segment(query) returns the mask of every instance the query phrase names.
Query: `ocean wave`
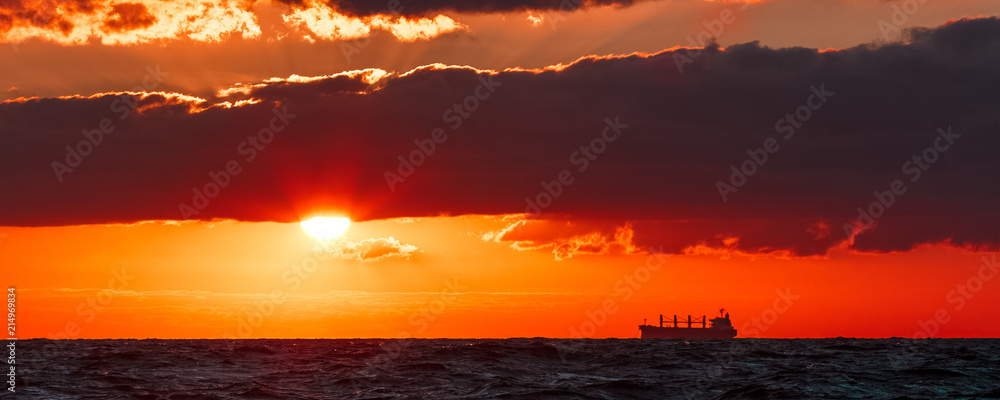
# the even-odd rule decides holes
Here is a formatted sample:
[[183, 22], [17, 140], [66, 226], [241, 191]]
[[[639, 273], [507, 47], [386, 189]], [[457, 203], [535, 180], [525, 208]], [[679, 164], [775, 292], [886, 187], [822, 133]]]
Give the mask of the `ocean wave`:
[[167, 400], [291, 399], [613, 399], [860, 398], [1000, 398], [1000, 340], [953, 339], [912, 342], [898, 339], [724, 340], [693, 341], [620, 339], [588, 340], [525, 338], [521, 339], [460, 340], [456, 339], [384, 340], [31, 340], [19, 341], [24, 369], [17, 379], [17, 390], [32, 399], [144, 399]]

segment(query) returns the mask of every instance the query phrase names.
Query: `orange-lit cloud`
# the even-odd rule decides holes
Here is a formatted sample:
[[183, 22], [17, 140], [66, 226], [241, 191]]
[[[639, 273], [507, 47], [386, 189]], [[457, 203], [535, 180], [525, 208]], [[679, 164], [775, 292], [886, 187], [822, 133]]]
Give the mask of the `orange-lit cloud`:
[[512, 223], [500, 230], [487, 232], [482, 237], [485, 241], [510, 242], [512, 248], [519, 250], [539, 250], [550, 251], [556, 260], [562, 260], [581, 255], [626, 255], [635, 254], [641, 251], [633, 241], [635, 233], [629, 223], [609, 229], [605, 226], [570, 221], [548, 220], [530, 220], [522, 219]]
[[356, 242], [345, 239], [336, 240], [319, 244], [326, 253], [332, 257], [365, 262], [374, 262], [390, 258], [398, 258], [407, 260], [419, 253], [419, 249], [414, 245], [402, 243], [391, 236], [387, 238], [374, 238], [366, 239]]
[[381, 69], [373, 68], [362, 70], [357, 70], [322, 76], [308, 77], [293, 75], [287, 78], [270, 78], [258, 83], [239, 83], [218, 91], [217, 96], [221, 98], [234, 98], [238, 97], [265, 98], [284, 92], [307, 90], [311, 83], [319, 84], [328, 90], [336, 87], [337, 91], [359, 93], [364, 93], [371, 90], [384, 78], [390, 77], [394, 74]]
[[[632, 6], [638, 0], [531, 0], [474, 2], [446, 0], [399, 3], [361, 0], [335, 1], [309, 0], [192, 0], [170, 1], [146, 0], [18, 0], [0, 3], [0, 42], [17, 43], [34, 38], [66, 45], [80, 45], [97, 42], [109, 45], [126, 45], [189, 39], [198, 42], [220, 42], [233, 38], [278, 40], [291, 37], [312, 42], [319, 40], [332, 41], [365, 38], [385, 31], [401, 42], [431, 39], [447, 33], [469, 30], [458, 18], [487, 14], [529, 13], [527, 19], [539, 27], [548, 13], [562, 19], [565, 14], [597, 7], [619, 8]], [[272, 14], [278, 15], [285, 26], [271, 26], [260, 22]]]
[[378, 15], [361, 17], [346, 16], [321, 3], [307, 3], [306, 7], [296, 7], [292, 13], [283, 16], [284, 21], [290, 26], [299, 28], [305, 38], [311, 41], [318, 39], [325, 40], [344, 40], [361, 38], [371, 36], [373, 28], [386, 31], [399, 40], [408, 42], [417, 40], [433, 38], [442, 34], [464, 29], [463, 25], [444, 15], [438, 15], [432, 18]]
[[[369, 37], [376, 30], [386, 31], [402, 42], [433, 38], [445, 33], [461, 30], [465, 27], [448, 16], [418, 17], [375, 15], [360, 17], [346, 16], [321, 3], [298, 4], [292, 6], [262, 2], [258, 4], [250, 0], [174, 1], [137, 0], [133, 2], [121, 2], [113, 0], [101, 0], [74, 2], [43, 0], [0, 5], [0, 41], [16, 43], [35, 38], [67, 45], [81, 45], [96, 41], [109, 45], [123, 45], [168, 40], [191, 40], [201, 42], [220, 42], [236, 36], [248, 39], [260, 38], [262, 34], [256, 11], [275, 6], [289, 29], [307, 40], [342, 40]], [[289, 36], [286, 32], [277, 37]]]
[[156, 17], [150, 14], [146, 6], [140, 3], [122, 3], [112, 6], [112, 18], [106, 21], [105, 25], [111, 30], [118, 31], [146, 28], [156, 22]]
[[111, 0], [79, 1], [26, 0], [16, 4], [6, 3], [0, 7], [0, 40], [7, 42], [19, 42], [33, 38], [69, 45], [87, 44], [94, 40], [111, 45], [146, 43], [159, 40], [187, 39], [204, 42], [218, 42], [239, 34], [247, 39], [260, 37], [261, 31], [255, 15], [244, 2], [227, 0], [199, 1], [190, 0], [172, 1], [138, 0], [131, 2], [119, 2]]
[[[691, 56], [687, 49], [650, 54], [586, 58], [556, 69], [490, 71], [434, 65], [399, 74], [373, 69], [309, 78], [296, 76], [239, 86], [206, 103], [155, 96], [82, 162], [74, 152], [90, 153], [102, 116], [114, 117], [116, 95], [0, 102], [0, 167], [14, 172], [0, 178], [9, 195], [0, 194], [0, 205], [19, 212], [2, 216], [1, 224], [37, 226], [185, 218], [291, 222], [321, 207], [341, 210], [356, 220], [443, 215], [541, 213], [549, 219], [600, 220], [611, 226], [599, 240], [585, 232], [564, 236], [559, 257], [610, 250], [616, 228], [630, 222], [636, 248], [662, 244], [665, 252], [677, 254], [697, 245], [761, 255], [786, 250], [797, 256], [823, 255], [852, 236], [842, 228], [859, 217], [859, 209], [876, 214], [877, 221], [850, 243], [852, 250], [903, 251], [920, 244], [948, 242], [958, 246], [997, 248], [996, 221], [995, 158], [980, 150], [996, 142], [997, 115], [980, 111], [997, 103], [996, 93], [981, 90], [999, 78], [992, 71], [1000, 20], [987, 18], [957, 22], [921, 32], [914, 41], [823, 52], [807, 49], [772, 49], [751, 44], [706, 49], [680, 72], [676, 59]], [[180, 205], [192, 204], [230, 160], [241, 164], [230, 185], [195, 214], [180, 211]], [[836, 95], [818, 111], [806, 106], [824, 90]], [[951, 125], [960, 138], [947, 148], [938, 127]], [[896, 181], [905, 180], [909, 190], [890, 199], [885, 191]], [[252, 150], [247, 141], [263, 132], [270, 145]], [[793, 138], [779, 126], [802, 114]], [[780, 151], [768, 153], [760, 148], [770, 138], [780, 138]], [[933, 166], [914, 168], [912, 158], [933, 157]], [[271, 125], [282, 114], [296, 115], [289, 125]], [[62, 165], [74, 165], [68, 183], [61, 182]], [[720, 182], [740, 187], [720, 198]], [[957, 81], [942, 78], [960, 73], [977, 78]], [[920, 65], [898, 76], [897, 65]], [[611, 127], [625, 128], [611, 137]]]
[[[374, 264], [334, 257], [310, 259], [318, 252], [309, 250], [314, 242], [297, 223], [194, 222], [122, 224], [40, 228], [1, 228], [0, 249], [6, 263], [33, 267], [11, 269], [8, 280], [19, 292], [19, 337], [79, 338], [282, 337], [393, 337], [402, 331], [422, 337], [572, 336], [571, 328], [589, 320], [587, 314], [612, 298], [620, 308], [594, 336], [634, 337], [636, 325], [661, 313], [710, 313], [725, 305], [743, 336], [754, 336], [744, 325], [772, 306], [777, 288], [800, 297], [777, 322], [761, 332], [763, 337], [910, 336], [939, 309], [947, 309], [953, 318], [935, 337], [995, 337], [999, 331], [996, 282], [996, 254], [974, 252], [945, 244], [923, 245], [907, 252], [874, 255], [837, 248], [826, 258], [736, 257], [721, 261], [718, 253], [658, 257], [647, 254], [574, 257], [555, 262], [548, 250], [522, 251], [465, 232], [494, 231], [521, 216], [467, 216], [356, 223], [346, 235], [351, 239], [394, 236], [424, 251], [409, 261], [395, 256]], [[968, 296], [956, 295], [955, 290], [978, 279], [982, 282]], [[569, 225], [554, 222], [539, 231], [556, 232]], [[422, 319], [431, 305], [441, 313]], [[863, 323], [843, 324], [844, 318], [855, 318]]]

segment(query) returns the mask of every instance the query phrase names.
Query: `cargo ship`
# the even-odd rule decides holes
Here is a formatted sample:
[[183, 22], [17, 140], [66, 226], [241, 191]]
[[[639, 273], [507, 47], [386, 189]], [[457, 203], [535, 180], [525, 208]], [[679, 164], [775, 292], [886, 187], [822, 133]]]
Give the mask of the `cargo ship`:
[[[727, 312], [722, 308], [719, 317], [708, 320], [705, 315], [700, 319], [693, 319], [689, 314], [686, 320], [679, 320], [675, 314], [672, 321], [661, 315], [659, 326], [645, 324], [639, 326], [642, 339], [665, 338], [710, 339], [727, 339], [734, 338], [738, 333], [732, 325]], [[695, 324], [701, 324], [701, 327], [694, 327]]]

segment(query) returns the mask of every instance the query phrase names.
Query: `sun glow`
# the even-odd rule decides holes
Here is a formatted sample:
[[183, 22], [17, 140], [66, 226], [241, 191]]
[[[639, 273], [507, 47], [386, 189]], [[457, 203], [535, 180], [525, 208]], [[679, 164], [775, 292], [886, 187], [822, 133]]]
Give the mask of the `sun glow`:
[[349, 218], [339, 217], [316, 217], [301, 222], [303, 229], [311, 236], [319, 240], [325, 241], [337, 238], [343, 235], [348, 228], [351, 222]]

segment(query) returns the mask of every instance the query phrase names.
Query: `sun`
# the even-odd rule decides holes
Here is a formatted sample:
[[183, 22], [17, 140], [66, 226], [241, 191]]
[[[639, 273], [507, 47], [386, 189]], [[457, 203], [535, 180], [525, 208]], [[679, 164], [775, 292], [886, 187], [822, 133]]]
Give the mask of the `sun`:
[[346, 232], [351, 222], [349, 218], [339, 217], [315, 217], [311, 219], [302, 221], [301, 224], [306, 233], [319, 240], [326, 241], [340, 237]]

